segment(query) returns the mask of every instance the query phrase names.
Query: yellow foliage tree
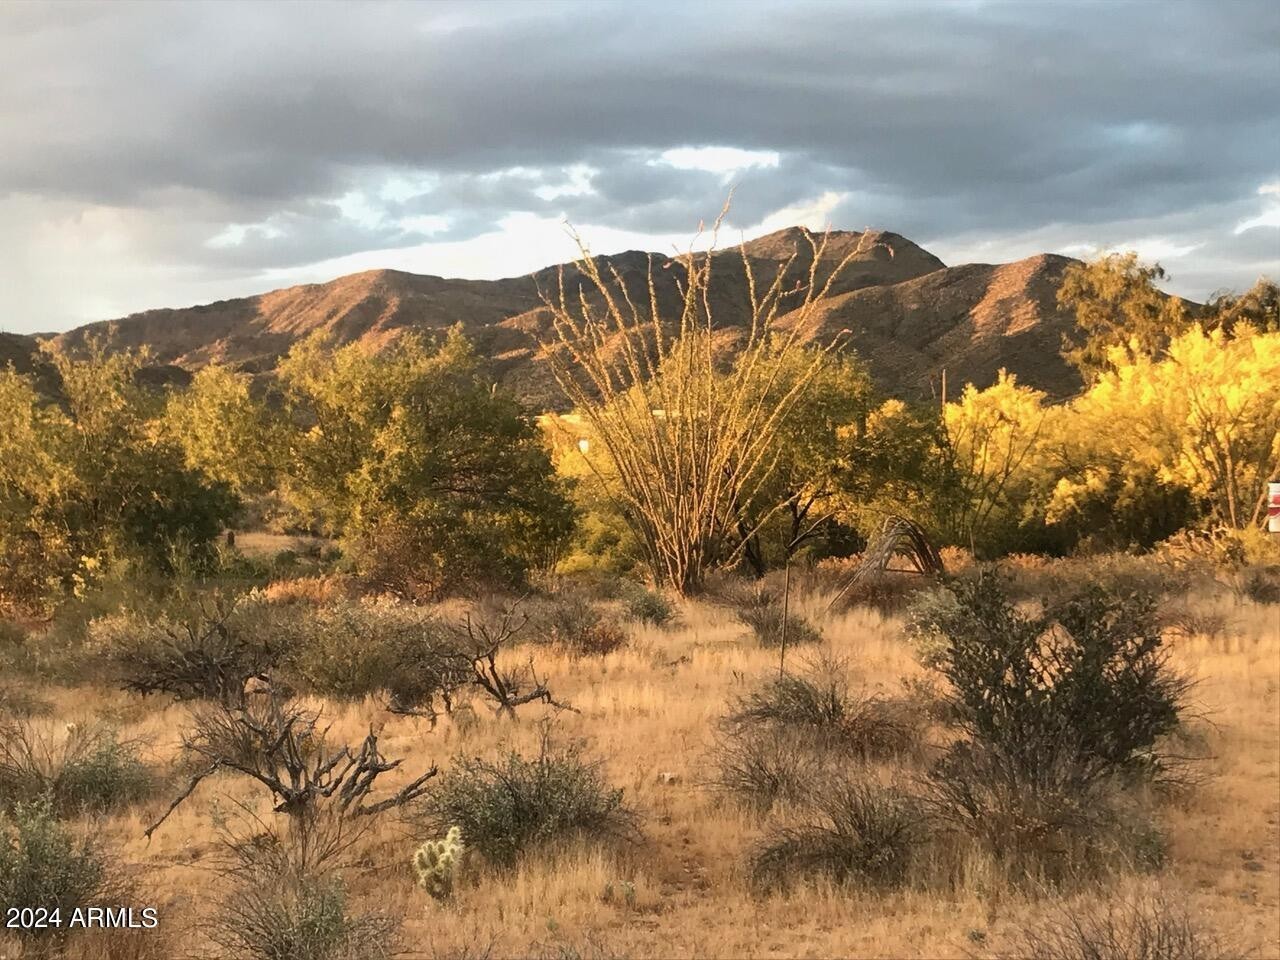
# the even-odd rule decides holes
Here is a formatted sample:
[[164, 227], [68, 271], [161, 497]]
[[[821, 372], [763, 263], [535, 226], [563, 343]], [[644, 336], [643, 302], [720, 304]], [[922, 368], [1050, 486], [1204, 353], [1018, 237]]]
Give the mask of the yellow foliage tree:
[[263, 404], [252, 396], [250, 377], [217, 364], [212, 364], [197, 371], [188, 389], [171, 392], [163, 416], [163, 428], [183, 450], [188, 466], [200, 470], [212, 479], [224, 482], [239, 495], [267, 490], [274, 481], [280, 440]]
[[1002, 370], [996, 383], [982, 391], [968, 384], [959, 401], [948, 404], [944, 412], [945, 434], [951, 462], [949, 473], [953, 489], [945, 493], [943, 502], [950, 505], [951, 516], [942, 520], [949, 539], [980, 551], [999, 522], [1015, 526], [1025, 518], [1025, 507], [1045, 464], [1039, 454], [1043, 446], [1047, 416], [1043, 392], [1017, 384], [1015, 376]]
[[[1153, 470], [1164, 482], [1185, 484], [1219, 521], [1237, 529], [1259, 523], [1263, 515], [1265, 482], [1280, 472], [1280, 333], [1263, 333], [1244, 323], [1229, 336], [1222, 329], [1208, 332], [1197, 326], [1173, 339], [1159, 361], [1130, 350], [1116, 349], [1110, 358], [1115, 369], [1102, 375], [1094, 387], [1073, 405], [1074, 431], [1112, 445], [1115, 453]], [[1072, 493], [1065, 486], [1057, 495], [1059, 499]]]

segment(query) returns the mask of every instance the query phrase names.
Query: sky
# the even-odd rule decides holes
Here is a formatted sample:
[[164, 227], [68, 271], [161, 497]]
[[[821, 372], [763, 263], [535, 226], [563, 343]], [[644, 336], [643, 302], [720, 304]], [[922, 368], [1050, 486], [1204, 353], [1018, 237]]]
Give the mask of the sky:
[[379, 267], [472, 278], [513, 276], [572, 257], [571, 223], [596, 253], [682, 248], [735, 191], [722, 243], [795, 224], [900, 232], [950, 263], [1002, 262], [1049, 251], [1081, 257], [1130, 248], [1166, 266], [1171, 291], [1195, 298], [1280, 275], [1280, 3], [1247, 0], [1115, 2], [666, 3], [277, 3], [33, 4], [9, 0], [0, 15], [0, 331], [50, 331], [159, 306], [186, 306]]

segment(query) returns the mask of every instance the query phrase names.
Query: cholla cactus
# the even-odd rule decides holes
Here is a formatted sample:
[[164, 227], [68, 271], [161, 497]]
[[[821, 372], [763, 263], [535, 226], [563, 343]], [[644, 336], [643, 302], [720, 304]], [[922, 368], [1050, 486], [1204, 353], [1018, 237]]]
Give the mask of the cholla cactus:
[[426, 841], [415, 852], [413, 862], [418, 878], [418, 884], [436, 899], [444, 899], [451, 895], [455, 876], [460, 867], [465, 851], [460, 828], [456, 826], [450, 828], [444, 839]]

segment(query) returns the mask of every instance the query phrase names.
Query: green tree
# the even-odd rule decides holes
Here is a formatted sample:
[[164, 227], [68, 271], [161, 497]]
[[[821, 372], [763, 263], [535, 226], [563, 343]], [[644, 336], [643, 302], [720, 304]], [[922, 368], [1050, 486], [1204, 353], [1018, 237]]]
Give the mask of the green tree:
[[789, 353], [767, 368], [770, 374], [757, 385], [767, 409], [789, 395], [806, 376], [811, 377], [777, 428], [772, 455], [760, 483], [751, 475], [743, 486], [752, 493], [743, 503], [733, 503], [731, 519], [744, 543], [744, 559], [757, 575], [763, 575], [769, 567], [785, 562], [799, 550], [837, 539], [845, 529], [836, 520], [837, 493], [842, 489], [837, 437], [841, 429], [864, 418], [872, 389], [866, 367], [851, 353], [834, 353], [823, 350], [808, 349]]
[[41, 395], [32, 380], [9, 370], [0, 371], [0, 601], [28, 606], [46, 603], [69, 590], [85, 587], [120, 562], [151, 569], [168, 570], [179, 550], [203, 556], [235, 510], [236, 500], [227, 487], [186, 466], [182, 450], [167, 437], [158, 422], [164, 398], [138, 383], [143, 357], [125, 352], [109, 356], [95, 348], [86, 360], [74, 360], [53, 350], [48, 353], [60, 383], [56, 399]]
[[1090, 263], [1072, 264], [1066, 271], [1057, 295], [1058, 305], [1073, 310], [1076, 320], [1075, 334], [1064, 337], [1063, 356], [1080, 371], [1087, 384], [1112, 366], [1112, 348], [1122, 347], [1128, 356], [1157, 357], [1172, 338], [1186, 329], [1191, 320], [1183, 300], [1160, 293], [1154, 283], [1168, 276], [1159, 264], [1148, 265], [1140, 262], [1135, 252], [1108, 255]]
[[250, 377], [216, 364], [199, 369], [188, 388], [170, 392], [163, 414], [163, 427], [168, 437], [182, 449], [187, 465], [226, 485], [241, 496], [264, 492], [275, 483], [277, 454], [280, 440], [279, 432], [264, 403], [253, 395]]
[[946, 500], [955, 489], [954, 460], [938, 407], [912, 406], [899, 399], [888, 399], [864, 416], [837, 432], [839, 493], [838, 516], [869, 537], [889, 515], [907, 515], [936, 537], [942, 536], [947, 516], [955, 507]]
[[286, 491], [294, 503], [328, 532], [341, 538], [364, 572], [390, 583], [434, 596], [464, 583], [489, 580], [520, 581], [531, 568], [547, 564], [572, 527], [572, 510], [535, 422], [512, 400], [491, 388], [469, 343], [456, 329], [435, 349], [416, 336], [406, 336], [376, 355], [355, 344], [334, 350], [321, 336], [297, 344], [279, 367], [288, 417], [293, 426], [288, 442]]

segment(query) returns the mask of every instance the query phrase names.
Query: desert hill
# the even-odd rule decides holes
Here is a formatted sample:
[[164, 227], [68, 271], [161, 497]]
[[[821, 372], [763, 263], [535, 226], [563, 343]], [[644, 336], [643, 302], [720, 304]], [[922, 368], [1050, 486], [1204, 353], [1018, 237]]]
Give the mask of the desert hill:
[[[192, 370], [210, 362], [228, 363], [255, 373], [268, 373], [293, 343], [319, 329], [343, 343], [358, 342], [377, 348], [405, 330], [442, 330], [459, 323], [493, 365], [497, 379], [539, 407], [556, 407], [561, 402], [538, 355], [538, 341], [551, 322], [541, 297], [556, 292], [562, 275], [571, 296], [582, 281], [576, 266], [550, 267], [526, 276], [493, 281], [451, 279], [387, 270], [366, 271], [329, 281], [187, 308], [151, 310], [117, 320], [90, 324], [57, 336], [57, 343], [74, 353], [82, 351], [91, 337], [103, 340], [109, 349], [149, 348], [157, 362]], [[858, 251], [821, 306], [820, 340], [848, 329], [848, 342], [868, 360], [877, 383], [885, 392], [912, 398], [930, 396], [944, 366], [951, 383], [991, 383], [1001, 366], [1016, 372], [1021, 380], [1058, 395], [1072, 392], [1078, 384], [1058, 355], [1061, 336], [1072, 320], [1057, 309], [1054, 298], [1067, 258], [1046, 255], [1010, 264], [949, 266], [911, 241], [894, 233], [833, 232], [817, 272], [820, 278], [852, 249]], [[801, 228], [791, 228], [715, 253], [710, 294], [718, 323], [731, 328], [746, 322], [748, 293], [741, 262], [745, 255], [759, 284], [767, 284], [785, 260], [796, 255], [795, 276], [809, 267], [810, 249]], [[650, 262], [662, 310], [671, 311], [679, 302], [679, 266], [668, 256], [631, 251], [597, 259], [603, 271], [614, 271], [637, 297], [645, 298]], [[0, 339], [0, 351], [21, 352], [24, 344]]]

